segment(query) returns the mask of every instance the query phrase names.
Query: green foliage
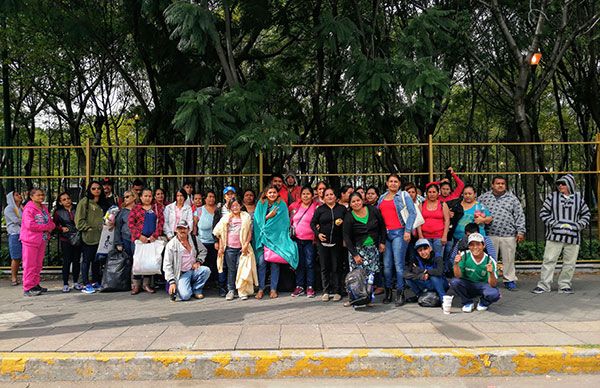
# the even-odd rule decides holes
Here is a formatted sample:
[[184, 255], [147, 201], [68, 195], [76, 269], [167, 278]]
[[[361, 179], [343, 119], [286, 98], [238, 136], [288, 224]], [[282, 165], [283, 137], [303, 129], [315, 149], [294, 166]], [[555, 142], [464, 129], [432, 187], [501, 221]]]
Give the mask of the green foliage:
[[182, 0], [173, 2], [164, 12], [165, 16], [165, 21], [170, 25], [174, 27], [170, 35], [171, 39], [179, 39], [178, 48], [183, 51], [193, 50], [198, 52], [198, 54], [204, 54], [207, 44], [209, 40], [218, 41], [218, 35], [215, 26], [215, 19], [212, 13], [200, 5], [192, 2]]

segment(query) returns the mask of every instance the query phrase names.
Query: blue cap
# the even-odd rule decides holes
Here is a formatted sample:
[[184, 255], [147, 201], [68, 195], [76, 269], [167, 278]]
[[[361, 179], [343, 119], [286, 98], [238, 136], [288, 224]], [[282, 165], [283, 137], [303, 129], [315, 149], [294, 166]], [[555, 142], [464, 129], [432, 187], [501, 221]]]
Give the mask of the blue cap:
[[230, 191], [234, 192], [235, 193], [236, 193], [236, 189], [232, 186], [226, 186], [223, 191], [223, 194], [225, 194], [229, 192]]
[[431, 247], [431, 245], [428, 240], [423, 238], [424, 239], [418, 239], [415, 244], [415, 250], [416, 250], [422, 247]]

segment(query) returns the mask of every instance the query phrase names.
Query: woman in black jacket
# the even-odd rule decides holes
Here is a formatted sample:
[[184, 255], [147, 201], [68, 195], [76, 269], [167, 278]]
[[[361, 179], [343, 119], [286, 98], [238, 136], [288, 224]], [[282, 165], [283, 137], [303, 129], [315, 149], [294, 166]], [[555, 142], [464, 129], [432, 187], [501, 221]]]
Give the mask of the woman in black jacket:
[[66, 192], [62, 192], [57, 199], [56, 209], [53, 218], [59, 238], [63, 260], [62, 269], [63, 287], [62, 291], [66, 293], [72, 291], [68, 281], [70, 269], [72, 269], [73, 288], [80, 291], [84, 286], [78, 283], [80, 272], [80, 267], [81, 247], [74, 220], [75, 218], [76, 206], [72, 202], [70, 195]]
[[340, 301], [341, 297], [343, 278], [342, 265], [343, 245], [342, 228], [344, 217], [346, 212], [346, 208], [336, 202], [337, 199], [333, 188], [326, 188], [324, 192], [324, 204], [317, 208], [311, 221], [311, 227], [313, 231], [318, 238], [317, 245], [319, 256], [323, 289], [322, 301], [329, 301], [330, 294], [333, 294], [333, 301]]
[[[365, 205], [360, 193], [353, 193], [350, 197], [350, 211], [346, 213], [343, 226], [343, 236], [346, 247], [349, 253], [349, 262], [351, 271], [361, 267], [366, 271], [368, 278], [368, 284], [372, 286], [374, 281], [375, 274], [380, 271], [379, 262], [379, 255], [384, 252], [385, 248], [386, 234], [386, 227], [382, 216], [378, 209], [370, 205]], [[344, 306], [351, 306], [348, 301]]]

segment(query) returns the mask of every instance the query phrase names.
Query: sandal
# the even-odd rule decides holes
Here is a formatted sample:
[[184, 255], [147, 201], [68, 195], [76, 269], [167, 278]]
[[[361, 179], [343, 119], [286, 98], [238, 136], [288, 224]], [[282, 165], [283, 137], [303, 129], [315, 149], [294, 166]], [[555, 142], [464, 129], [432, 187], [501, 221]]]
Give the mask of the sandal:
[[13, 281], [11, 282], [11, 286], [18, 286], [20, 284], [18, 280]]
[[260, 300], [264, 297], [264, 292], [263, 290], [259, 290], [256, 295], [255, 298], [255, 299]]

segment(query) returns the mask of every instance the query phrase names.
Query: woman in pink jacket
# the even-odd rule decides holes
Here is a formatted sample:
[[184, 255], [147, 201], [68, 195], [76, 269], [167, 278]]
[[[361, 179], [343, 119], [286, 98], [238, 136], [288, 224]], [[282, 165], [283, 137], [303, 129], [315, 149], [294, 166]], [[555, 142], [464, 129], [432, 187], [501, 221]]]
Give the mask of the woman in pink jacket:
[[22, 215], [22, 224], [20, 234], [20, 238], [23, 248], [22, 256], [23, 278], [23, 288], [25, 296], [37, 296], [48, 290], [40, 286], [40, 275], [43, 265], [43, 261], [46, 247], [50, 237], [50, 232], [56, 227], [48, 209], [43, 203], [45, 196], [44, 191], [35, 187], [29, 193], [30, 200], [25, 206]]

